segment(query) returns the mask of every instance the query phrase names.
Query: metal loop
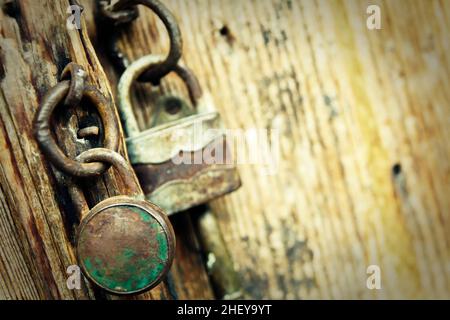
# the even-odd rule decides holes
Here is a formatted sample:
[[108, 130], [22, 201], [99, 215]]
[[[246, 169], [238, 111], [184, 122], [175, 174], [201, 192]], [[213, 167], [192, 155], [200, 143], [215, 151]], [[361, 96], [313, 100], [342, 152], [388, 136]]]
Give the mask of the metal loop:
[[[167, 29], [170, 41], [170, 50], [165, 60], [155, 65], [150, 69], [149, 69], [139, 77], [138, 81], [145, 82], [150, 82], [157, 84], [161, 78], [162, 78], [175, 68], [182, 54], [182, 39], [180, 30], [177, 21], [173, 15], [159, 0], [120, 0], [109, 8], [105, 7], [106, 16], [109, 16], [122, 10], [128, 9], [137, 5], [141, 4], [152, 10], [161, 20]], [[122, 61], [127, 61], [123, 54], [119, 52], [115, 47], [115, 44], [111, 44], [115, 55], [114, 60], [117, 61], [117, 57], [120, 57]], [[120, 67], [128, 67], [125, 63]]]
[[181, 65], [182, 64], [177, 64], [173, 71], [184, 81], [187, 87], [190, 99], [194, 108], [198, 106], [200, 100], [203, 94], [200, 83], [199, 83], [198, 79], [191, 69]]
[[[87, 177], [95, 175], [99, 175], [107, 170], [109, 166], [101, 162], [81, 163], [66, 156], [57, 144], [52, 134], [50, 127], [50, 120], [54, 110], [67, 95], [70, 89], [70, 81], [64, 80], [49, 90], [42, 100], [35, 117], [33, 125], [34, 134], [39, 144], [42, 151], [57, 168], [65, 173], [78, 177]], [[101, 92], [96, 88], [92, 86], [86, 86], [83, 91], [83, 96], [89, 99], [95, 106], [98, 111], [103, 123], [104, 131], [104, 147], [117, 152], [119, 144], [119, 129], [117, 120], [108, 102]]]
[[65, 106], [75, 106], [80, 103], [83, 96], [83, 91], [84, 91], [87, 74], [81, 66], [75, 63], [71, 62], [71, 63], [67, 64], [62, 72], [61, 76], [61, 80], [70, 79], [70, 87], [68, 92], [65, 98], [64, 103]]
[[124, 194], [134, 196], [138, 196], [142, 195], [142, 192], [140, 186], [134, 178], [133, 170], [131, 166], [127, 160], [123, 156], [116, 152], [112, 150], [104, 148], [94, 148], [85, 151], [76, 157], [76, 160], [85, 163], [89, 163], [98, 162], [107, 163], [111, 165], [117, 169], [122, 178], [124, 183], [129, 189], [124, 192]]
[[[144, 72], [153, 66], [158, 64], [163, 58], [157, 55], [149, 55], [142, 57], [131, 64], [122, 75], [119, 81], [118, 88], [119, 110], [121, 114], [121, 118], [124, 123], [124, 127], [128, 137], [130, 137], [138, 135], [140, 131], [132, 110], [131, 97], [131, 88], [134, 81]], [[202, 95], [202, 91], [199, 83], [196, 77], [191, 70], [178, 64], [173, 70], [186, 84], [194, 109], [198, 105]]]
[[101, 16], [106, 19], [114, 25], [117, 26], [123, 24], [128, 23], [136, 19], [139, 15], [139, 13], [136, 6], [131, 6], [128, 8], [122, 10], [118, 10], [112, 11], [110, 3], [112, 1], [104, 0], [100, 0], [99, 3], [99, 11]]

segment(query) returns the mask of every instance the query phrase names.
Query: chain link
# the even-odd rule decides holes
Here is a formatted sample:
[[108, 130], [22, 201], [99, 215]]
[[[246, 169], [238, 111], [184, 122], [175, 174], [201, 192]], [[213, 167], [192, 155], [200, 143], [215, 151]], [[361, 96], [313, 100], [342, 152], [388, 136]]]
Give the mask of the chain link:
[[[182, 36], [177, 21], [171, 12], [158, 0], [118, 0], [114, 1], [108, 0], [100, 0], [99, 5], [99, 11], [105, 22], [115, 27], [119, 25], [123, 25], [132, 21], [138, 16], [137, 11], [137, 5], [141, 4], [152, 10], [161, 20], [167, 29], [170, 41], [170, 49], [166, 59], [158, 64], [151, 67], [138, 78], [138, 81], [145, 82], [151, 82], [157, 85], [161, 79], [173, 70], [177, 65], [182, 53]], [[121, 73], [129, 65], [129, 61], [125, 55], [118, 49], [116, 43], [117, 39], [115, 33], [108, 30], [108, 34], [112, 37], [108, 40], [109, 52], [114, 63], [119, 68]]]
[[119, 145], [119, 125], [111, 104], [105, 97], [96, 87], [84, 84], [86, 75], [84, 69], [80, 66], [74, 63], [69, 63], [63, 71], [63, 78], [70, 74], [73, 77], [69, 80], [63, 80], [49, 90], [45, 96], [43, 97], [36, 114], [33, 125], [34, 134], [42, 151], [55, 167], [67, 174], [77, 177], [87, 177], [99, 175], [106, 171], [110, 167], [110, 163], [98, 162], [84, 163], [70, 158], [66, 156], [56, 142], [50, 127], [50, 121], [55, 108], [62, 103], [67, 107], [74, 106], [80, 103], [82, 98], [87, 98], [96, 108], [101, 118], [104, 130], [103, 146], [106, 148], [117, 152]]
[[67, 65], [62, 72], [61, 76], [61, 80], [70, 79], [70, 87], [67, 95], [64, 100], [64, 106], [68, 107], [70, 106], [74, 106], [78, 105], [81, 101], [83, 94], [84, 88], [86, 84], [86, 77], [87, 77], [86, 73], [81, 66], [72, 62]]

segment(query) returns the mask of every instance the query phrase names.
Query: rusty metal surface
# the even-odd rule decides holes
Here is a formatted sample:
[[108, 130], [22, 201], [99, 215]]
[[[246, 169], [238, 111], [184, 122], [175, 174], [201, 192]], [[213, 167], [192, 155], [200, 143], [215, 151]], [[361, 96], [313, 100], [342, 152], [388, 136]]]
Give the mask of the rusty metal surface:
[[[160, 112], [163, 107], [157, 105], [154, 117], [154, 127], [141, 132], [139, 128], [132, 109], [130, 93], [132, 85], [142, 72], [161, 61], [161, 57], [154, 55], [148, 55], [137, 60], [130, 65], [120, 78], [118, 87], [119, 103], [119, 109], [124, 128], [128, 136], [126, 140], [128, 153], [146, 195], [147, 199], [157, 204], [169, 214], [177, 212], [205, 202], [235, 190], [240, 186], [240, 179], [232, 159], [231, 152], [227, 146], [218, 112], [212, 111], [207, 95], [203, 94], [196, 77], [186, 68], [180, 65], [174, 70], [186, 83], [189, 90], [195, 113], [186, 113], [186, 104], [182, 103], [177, 113], [171, 114], [165, 113], [162, 117]], [[193, 161], [181, 163], [174, 161], [174, 156], [202, 159], [199, 164]], [[206, 149], [216, 150], [218, 154], [212, 158], [206, 153], [207, 159], [204, 159], [203, 154]]]
[[[101, 174], [110, 167], [101, 162], [85, 163], [81, 163], [69, 158], [65, 155], [57, 144], [52, 134], [50, 127], [50, 121], [54, 110], [63, 100], [68, 94], [71, 87], [71, 81], [65, 79], [49, 90], [43, 98], [35, 117], [33, 125], [34, 134], [42, 151], [51, 162], [60, 170], [67, 174], [79, 177], [84, 177]], [[104, 132], [103, 143], [106, 148], [117, 151], [119, 144], [119, 129], [117, 120], [110, 104], [100, 91], [96, 87], [90, 86], [85, 86], [82, 89], [83, 97], [87, 98], [96, 108], [102, 120]], [[81, 91], [81, 88], [76, 89]]]
[[76, 160], [83, 163], [96, 162], [101, 162], [110, 164], [118, 171], [126, 186], [126, 190], [122, 190], [122, 193], [132, 196], [138, 197], [142, 195], [142, 192], [140, 187], [134, 179], [132, 173], [132, 168], [130, 164], [118, 153], [109, 149], [103, 148], [93, 148], [83, 152], [77, 156]]
[[[239, 176], [237, 171], [233, 164], [222, 164], [223, 158], [232, 160], [228, 146], [224, 137], [220, 137], [203, 148], [193, 152], [188, 152], [183, 156], [190, 159], [190, 164], [181, 163], [176, 165], [170, 160], [157, 164], [143, 164], [135, 165], [134, 168], [139, 179], [147, 199], [158, 205], [168, 214], [172, 214], [209, 201], [213, 199], [231, 192], [239, 188], [241, 184]], [[195, 164], [194, 159], [202, 157], [201, 163]], [[214, 152], [205, 152], [206, 149], [213, 150]]]
[[[132, 164], [145, 164], [149, 163], [154, 164], [162, 163], [168, 161], [181, 152], [192, 152], [202, 149], [208, 144], [222, 136], [225, 132], [217, 125], [220, 125], [220, 119], [218, 113], [214, 112], [213, 113], [197, 114], [174, 121], [162, 124], [141, 132], [139, 135], [132, 137], [126, 139], [129, 156]], [[202, 126], [203, 134], [199, 134], [199, 126]]]
[[100, 15], [103, 19], [116, 26], [128, 23], [136, 19], [139, 15], [139, 13], [136, 6], [130, 6], [126, 8], [119, 10], [113, 10], [112, 5], [110, 0], [98, 0], [98, 11]]
[[[159, 283], [168, 271], [173, 260], [175, 241], [175, 237], [171, 225], [163, 211], [152, 203], [136, 198], [143, 195], [141, 189], [131, 174], [133, 170], [128, 162], [117, 152], [103, 148], [94, 148], [83, 152], [75, 160], [82, 162], [100, 161], [111, 164], [114, 169], [118, 170], [126, 186], [126, 190], [121, 190], [129, 196], [119, 196], [106, 199], [98, 204], [85, 216], [80, 225], [77, 240], [77, 255], [84, 274], [97, 285], [110, 292], [118, 294], [132, 294], [150, 289]], [[82, 198], [78, 197], [78, 202], [82, 201]]]
[[68, 92], [64, 100], [64, 106], [74, 106], [80, 103], [83, 96], [83, 92], [86, 84], [86, 79], [87, 75], [81, 66], [75, 63], [71, 62], [72, 63], [67, 64], [63, 70], [61, 74], [61, 80], [70, 79], [70, 87]]
[[[181, 56], [183, 47], [181, 33], [177, 21], [173, 15], [160, 1], [154, 0], [121, 0], [117, 1], [100, 1], [100, 13], [113, 21], [118, 22], [116, 25], [131, 21], [136, 18], [134, 11], [137, 4], [141, 4], [152, 10], [161, 20], [167, 29], [170, 42], [170, 49], [166, 58], [162, 61], [148, 69], [139, 77], [138, 81], [151, 82], [157, 85], [158, 81], [170, 72], [174, 70]], [[128, 67], [128, 60], [117, 48], [114, 33], [112, 32], [110, 42], [110, 51], [113, 56], [113, 60], [118, 66], [122, 70]]]
[[102, 288], [116, 294], [132, 294], [151, 289], [160, 282], [169, 269], [173, 261], [175, 242], [174, 232], [170, 223], [163, 212], [156, 206], [146, 201], [123, 196], [117, 196], [103, 201], [94, 207], [80, 225], [77, 241], [77, 257], [83, 272], [89, 279]]

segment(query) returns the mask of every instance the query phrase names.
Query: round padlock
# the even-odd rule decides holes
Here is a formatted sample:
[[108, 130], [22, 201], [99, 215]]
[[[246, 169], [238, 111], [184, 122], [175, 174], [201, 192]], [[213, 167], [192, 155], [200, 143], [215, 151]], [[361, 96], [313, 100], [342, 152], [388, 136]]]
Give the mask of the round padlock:
[[[165, 213], [158, 207], [150, 202], [131, 196], [115, 196], [104, 200], [96, 205], [84, 216], [78, 230], [77, 243], [77, 258], [84, 275], [98, 286], [114, 294], [132, 294], [151, 289], [159, 283], [170, 268], [174, 256], [175, 236], [171, 225]], [[83, 152], [77, 159], [85, 162], [94, 161], [104, 161], [112, 163], [115, 168], [129, 169], [126, 161], [118, 154], [109, 150], [98, 148]], [[130, 185], [130, 175], [123, 175], [123, 179]], [[137, 195], [139, 190], [129, 190], [131, 194]]]

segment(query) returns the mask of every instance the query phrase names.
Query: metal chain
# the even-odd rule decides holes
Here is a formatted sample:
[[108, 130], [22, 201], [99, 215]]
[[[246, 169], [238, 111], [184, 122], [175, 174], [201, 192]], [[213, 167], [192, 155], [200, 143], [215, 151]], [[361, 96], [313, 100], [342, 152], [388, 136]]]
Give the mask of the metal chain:
[[130, 174], [133, 170], [130, 164], [123, 156], [116, 152], [110, 149], [102, 148], [95, 148], [84, 151], [76, 157], [76, 160], [83, 163], [87, 163], [96, 161], [100, 161], [103, 163], [107, 163], [111, 165], [119, 172], [120, 176], [124, 183], [127, 189], [125, 193], [130, 196], [138, 197], [142, 195], [142, 192], [140, 187], [136, 180], [134, 179], [134, 175]]
[[75, 63], [71, 62], [63, 69], [61, 76], [61, 80], [70, 79], [70, 86], [69, 91], [66, 96], [64, 101], [64, 105], [68, 107], [77, 105], [80, 103], [83, 96], [83, 92], [86, 84], [86, 77], [87, 77], [86, 73], [81, 66]]
[[[158, 0], [99, 0], [99, 12], [105, 23], [109, 26], [115, 27], [126, 24], [137, 18], [138, 14], [137, 9], [137, 5], [141, 4], [151, 9], [161, 20], [167, 29], [170, 41], [170, 50], [165, 60], [158, 64], [151, 67], [138, 78], [138, 81], [145, 82], [151, 82], [154, 84], [158, 84], [160, 80], [176, 67], [182, 54], [182, 39], [180, 30], [177, 21], [171, 12]], [[113, 61], [121, 72], [129, 65], [129, 61], [121, 51], [117, 48], [116, 41], [116, 35], [112, 32], [108, 32], [111, 38], [108, 40], [109, 52]]]
[[[81, 66], [74, 63], [69, 63], [62, 73], [62, 79], [70, 76], [70, 80], [63, 80], [49, 90], [42, 100], [36, 113], [33, 125], [34, 134], [42, 151], [55, 167], [67, 174], [77, 177], [87, 177], [99, 175], [103, 173], [110, 167], [111, 163], [98, 161], [87, 163], [82, 162], [70, 158], [66, 156], [56, 142], [50, 127], [50, 121], [54, 110], [62, 101], [65, 107], [77, 106], [84, 97], [91, 101], [96, 108], [101, 118], [104, 130], [104, 135], [103, 142], [104, 148], [117, 152], [119, 145], [120, 130], [118, 122], [111, 104], [96, 87], [85, 84], [86, 74], [84, 70]], [[98, 127], [90, 127], [85, 129], [83, 133], [80, 129], [80, 135], [86, 135], [90, 133], [98, 133]]]

